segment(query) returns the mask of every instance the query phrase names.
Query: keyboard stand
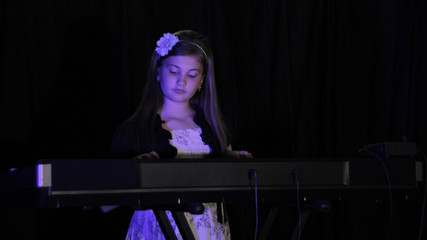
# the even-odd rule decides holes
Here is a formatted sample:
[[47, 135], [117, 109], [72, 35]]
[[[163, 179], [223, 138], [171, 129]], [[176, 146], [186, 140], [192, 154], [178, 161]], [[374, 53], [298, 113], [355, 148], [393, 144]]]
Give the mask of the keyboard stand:
[[[183, 239], [188, 240], [195, 240], [195, 237], [186, 218], [183, 211], [171, 211], [174, 219], [180, 232]], [[164, 235], [167, 240], [176, 240], [178, 239], [170, 222], [168, 216], [167, 218], [166, 210], [153, 210], [155, 214], [157, 221], [158, 221]]]
[[173, 211], [172, 214], [178, 227], [182, 237], [186, 240], [195, 240], [195, 236], [194, 236], [189, 224], [184, 214], [184, 212], [180, 211]]
[[266, 219], [258, 239], [261, 240], [267, 239], [268, 234], [275, 219], [278, 212], [279, 208], [278, 206], [272, 206], [272, 207], [269, 211]]

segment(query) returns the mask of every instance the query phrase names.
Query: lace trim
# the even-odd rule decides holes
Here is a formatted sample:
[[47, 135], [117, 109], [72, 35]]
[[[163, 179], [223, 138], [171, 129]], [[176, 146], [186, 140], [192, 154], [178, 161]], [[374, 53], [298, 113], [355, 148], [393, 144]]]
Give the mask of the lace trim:
[[[155, 151], [159, 154], [161, 158], [175, 158], [178, 152], [177, 148], [171, 145], [170, 141], [172, 138], [172, 133], [162, 127], [162, 123], [165, 123], [161, 119], [159, 114], [157, 114], [155, 122], [155, 133], [157, 137], [156, 144], [157, 145]], [[218, 146], [219, 146], [213, 133], [211, 128], [205, 119], [203, 112], [200, 108], [195, 108], [196, 114], [193, 120], [200, 127], [202, 132], [201, 132], [200, 136], [203, 142], [211, 148], [210, 155], [216, 156], [221, 154]]]
[[170, 140], [170, 144], [176, 148], [178, 152], [176, 158], [198, 158], [203, 157], [211, 152], [211, 148], [203, 142], [201, 136], [202, 131], [200, 127], [185, 129], [175, 130], [171, 130], [172, 135], [172, 139]]

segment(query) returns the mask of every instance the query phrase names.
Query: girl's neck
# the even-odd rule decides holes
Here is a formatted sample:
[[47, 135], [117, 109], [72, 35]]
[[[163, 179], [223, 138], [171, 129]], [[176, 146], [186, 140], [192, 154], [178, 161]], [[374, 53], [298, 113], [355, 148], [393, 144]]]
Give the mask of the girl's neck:
[[159, 112], [163, 120], [174, 119], [183, 119], [191, 117], [195, 116], [194, 115], [194, 111], [188, 102], [183, 103], [179, 103], [171, 102], [166, 101], [163, 105]]
[[163, 121], [166, 121], [162, 125], [163, 128], [169, 130], [173, 130], [193, 128], [197, 127], [197, 124], [193, 120], [195, 112], [189, 104], [173, 103], [166, 104], [166, 102], [161, 109], [159, 113]]

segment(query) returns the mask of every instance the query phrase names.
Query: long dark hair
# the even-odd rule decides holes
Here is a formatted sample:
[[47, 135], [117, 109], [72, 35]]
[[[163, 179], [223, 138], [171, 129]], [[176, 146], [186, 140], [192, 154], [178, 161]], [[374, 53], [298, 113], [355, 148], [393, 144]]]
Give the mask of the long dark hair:
[[[214, 67], [214, 60], [211, 48], [206, 37], [197, 32], [190, 30], [184, 30], [173, 33], [179, 38], [179, 42], [169, 51], [167, 55], [162, 57], [154, 50], [150, 62], [147, 82], [143, 94], [141, 102], [132, 116], [128, 119], [140, 134], [138, 134], [139, 141], [143, 143], [154, 144], [155, 140], [154, 130], [157, 113], [164, 103], [164, 97], [157, 79], [158, 69], [164, 59], [170, 56], [187, 55], [197, 56], [199, 61], [203, 66], [205, 78], [200, 92], [197, 92], [190, 101], [191, 106], [194, 108], [198, 107], [202, 110], [206, 119], [218, 141], [221, 152], [225, 152], [227, 148], [228, 142], [226, 130], [219, 107], [216, 90]], [[151, 151], [154, 149], [141, 149], [141, 151]]]

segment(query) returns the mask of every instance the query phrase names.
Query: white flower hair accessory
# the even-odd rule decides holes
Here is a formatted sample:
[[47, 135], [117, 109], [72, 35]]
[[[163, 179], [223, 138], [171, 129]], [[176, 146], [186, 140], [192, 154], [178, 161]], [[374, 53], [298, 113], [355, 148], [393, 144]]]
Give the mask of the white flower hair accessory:
[[170, 33], [165, 33], [157, 42], [157, 47], [155, 50], [161, 57], [166, 56], [171, 49], [172, 51], [173, 45], [174, 47], [179, 40], [178, 37]]

